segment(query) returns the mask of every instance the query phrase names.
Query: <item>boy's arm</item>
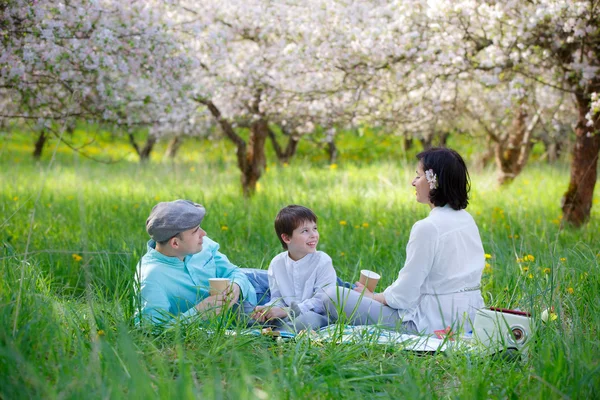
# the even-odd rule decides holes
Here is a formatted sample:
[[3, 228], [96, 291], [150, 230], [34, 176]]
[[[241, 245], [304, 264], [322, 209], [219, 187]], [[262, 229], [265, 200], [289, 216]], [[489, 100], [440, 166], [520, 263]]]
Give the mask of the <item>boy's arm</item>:
[[275, 278], [273, 269], [273, 261], [268, 270], [268, 276], [270, 296], [270, 300], [264, 305], [268, 307], [276, 305], [280, 306], [285, 306], [281, 300], [282, 295], [278, 284]]
[[239, 287], [244, 301], [250, 302], [255, 306], [257, 302], [255, 290], [245, 274], [240, 269], [240, 268], [232, 264], [225, 255], [216, 250], [215, 249], [214, 258], [216, 269], [216, 273], [217, 277], [230, 278], [231, 282], [237, 284]]
[[302, 312], [312, 311], [321, 314], [325, 314], [325, 306], [324, 304], [328, 299], [325, 289], [336, 286], [337, 280], [337, 275], [333, 267], [331, 258], [323, 252], [323, 256], [317, 268], [317, 278], [314, 287], [314, 292], [313, 297], [298, 303], [298, 306]]

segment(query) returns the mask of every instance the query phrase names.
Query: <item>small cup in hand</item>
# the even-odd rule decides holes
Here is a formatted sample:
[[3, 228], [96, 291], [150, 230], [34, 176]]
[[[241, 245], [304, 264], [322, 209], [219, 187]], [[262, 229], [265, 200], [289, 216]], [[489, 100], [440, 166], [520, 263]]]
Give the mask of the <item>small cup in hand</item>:
[[213, 295], [224, 294], [226, 293], [231, 283], [230, 279], [226, 278], [209, 278], [209, 292], [211, 296]]
[[368, 270], [361, 270], [360, 273], [360, 277], [359, 282], [365, 286], [370, 292], [374, 292], [376, 286], [381, 277], [380, 275], [372, 271]]

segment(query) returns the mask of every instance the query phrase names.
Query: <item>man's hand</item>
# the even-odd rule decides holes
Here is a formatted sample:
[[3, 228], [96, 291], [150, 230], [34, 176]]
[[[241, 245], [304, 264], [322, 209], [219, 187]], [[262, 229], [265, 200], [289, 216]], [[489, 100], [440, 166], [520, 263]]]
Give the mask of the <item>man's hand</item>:
[[218, 295], [213, 295], [206, 298], [195, 306], [198, 312], [204, 312], [213, 309], [217, 315], [220, 313], [225, 302], [225, 296], [222, 294], [216, 294]]
[[225, 293], [225, 300], [231, 305], [235, 304], [239, 301], [241, 289], [237, 283], [233, 283], [233, 284], [229, 286], [227, 291]]
[[282, 319], [288, 317], [288, 312], [284, 309], [280, 307], [260, 306], [256, 306], [251, 316], [254, 319], [260, 322], [265, 322], [269, 320], [278, 318]]

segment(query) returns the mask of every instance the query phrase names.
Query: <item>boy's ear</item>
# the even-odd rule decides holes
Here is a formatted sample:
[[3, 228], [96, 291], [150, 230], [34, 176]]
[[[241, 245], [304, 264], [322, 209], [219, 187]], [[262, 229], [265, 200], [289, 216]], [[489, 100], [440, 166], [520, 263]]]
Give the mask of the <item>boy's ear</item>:
[[169, 240], [169, 244], [174, 248], [178, 248], [179, 246], [179, 239], [175, 236]]
[[282, 232], [281, 237], [284, 242], [284, 243], [289, 244], [291, 242], [291, 238], [288, 234], [284, 233], [283, 234]]

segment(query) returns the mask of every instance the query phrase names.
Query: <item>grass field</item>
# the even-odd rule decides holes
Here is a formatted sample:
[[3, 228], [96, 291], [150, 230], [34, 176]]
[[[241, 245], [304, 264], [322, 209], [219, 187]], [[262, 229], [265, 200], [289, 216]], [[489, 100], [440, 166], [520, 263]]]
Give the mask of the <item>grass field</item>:
[[[270, 164], [254, 199], [241, 198], [239, 176], [228, 144], [200, 142], [183, 151], [177, 163], [154, 161], [146, 166], [138, 165], [122, 143], [89, 153], [125, 159], [115, 164], [99, 164], [59, 146], [54, 161], [50, 161], [56, 143], [51, 143], [40, 163], [30, 160], [31, 138], [5, 134], [0, 145], [0, 398], [259, 398], [600, 398], [600, 238], [600, 197], [597, 190], [590, 223], [578, 230], [560, 226], [560, 199], [568, 183], [568, 166], [532, 163], [510, 187], [497, 189], [492, 169], [472, 173], [472, 199], [468, 209], [478, 222], [488, 260], [483, 279], [485, 304], [532, 311], [537, 327], [527, 360], [517, 362], [469, 354], [420, 356], [390, 347], [362, 344], [316, 343], [308, 339], [279, 343], [268, 338], [210, 335], [201, 329], [173, 330], [154, 337], [133, 327], [132, 280], [136, 263], [145, 251], [147, 236], [143, 225], [153, 204], [184, 197], [205, 204], [208, 212], [202, 226], [234, 263], [244, 267], [267, 268], [270, 259], [282, 250], [272, 228], [274, 215], [283, 206], [294, 202], [311, 207], [319, 216], [320, 248], [332, 257], [340, 278], [354, 281], [362, 267], [382, 272], [382, 286], [392, 283], [404, 261], [406, 241], [412, 224], [427, 215], [427, 208], [415, 202], [411, 182], [415, 167], [413, 155], [402, 155], [393, 140], [361, 153], [361, 137], [339, 144], [342, 155], [338, 164], [330, 167], [315, 145], [304, 144], [298, 157], [288, 165]], [[540, 312], [552, 306], [558, 318], [542, 325]], [[458, 142], [459, 149], [470, 155], [472, 148]]]

